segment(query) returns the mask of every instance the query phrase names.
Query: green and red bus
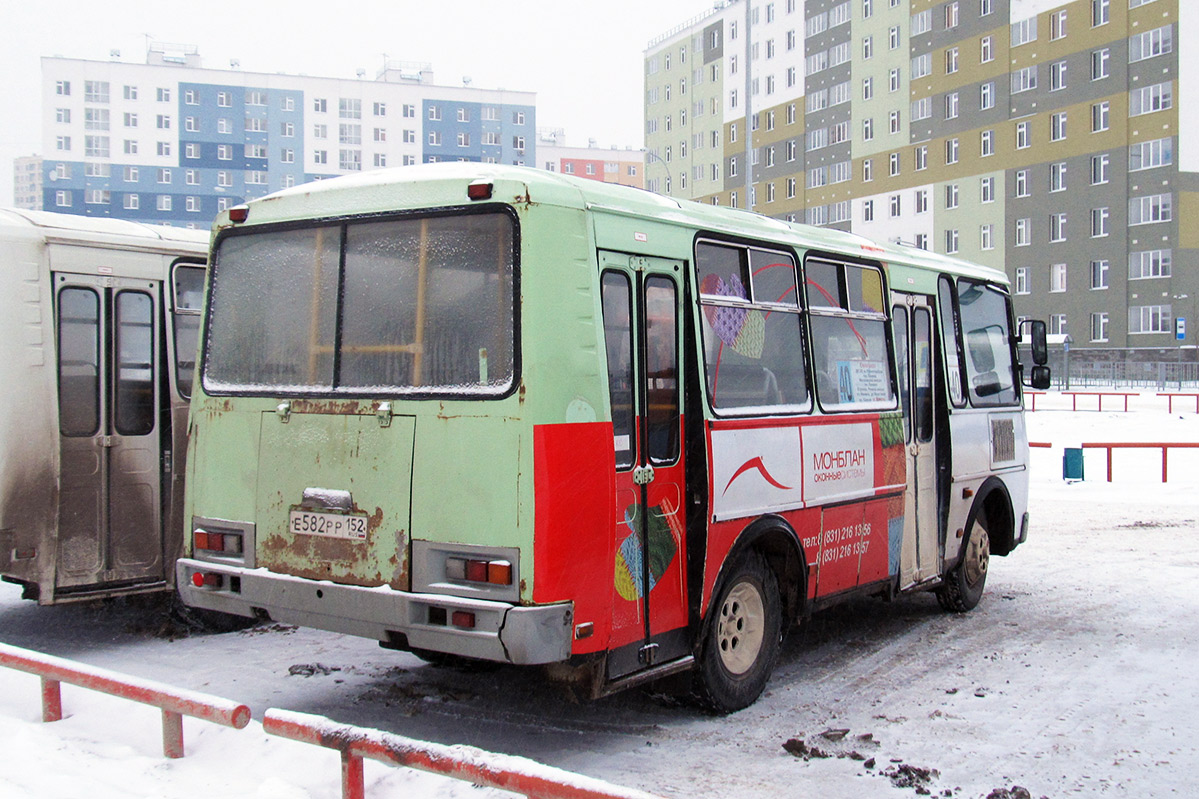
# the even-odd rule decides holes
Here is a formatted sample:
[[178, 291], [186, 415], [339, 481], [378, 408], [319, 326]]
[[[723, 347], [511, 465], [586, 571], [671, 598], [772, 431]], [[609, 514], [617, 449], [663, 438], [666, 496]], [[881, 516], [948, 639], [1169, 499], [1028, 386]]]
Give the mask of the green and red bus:
[[[1028, 452], [1009, 283], [999, 271], [909, 248], [877, 245], [859, 237], [531, 169], [462, 162], [405, 167], [296, 187], [230, 210], [216, 219], [190, 431], [186, 501], [188, 555], [177, 563], [177, 585], [189, 606], [361, 635], [433, 660], [450, 656], [541, 666], [597, 696], [689, 670], [705, 703], [726, 712], [753, 703], [769, 677], [785, 630], [816, 610], [851, 597], [931, 590], [952, 610], [968, 610], [980, 600], [991, 554], [1006, 555], [1027, 537]], [[1043, 383], [1048, 371], [1038, 364], [1026, 379]]]

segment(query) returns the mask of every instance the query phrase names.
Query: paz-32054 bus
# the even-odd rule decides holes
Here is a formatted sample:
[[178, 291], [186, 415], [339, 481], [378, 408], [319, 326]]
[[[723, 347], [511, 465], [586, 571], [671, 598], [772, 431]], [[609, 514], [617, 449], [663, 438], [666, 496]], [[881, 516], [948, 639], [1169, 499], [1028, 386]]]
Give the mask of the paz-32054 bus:
[[194, 372], [208, 241], [207, 232], [36, 211], [0, 210], [0, 467], [0, 579], [21, 585], [24, 597], [51, 604], [137, 593], [170, 591], [176, 559], [182, 551], [183, 454], [186, 442], [187, 398]]
[[877, 246], [857, 237], [534, 170], [475, 164], [444, 164], [384, 171], [289, 189], [218, 216], [191, 422], [186, 508], [189, 554], [176, 565], [183, 599], [193, 606], [370, 637], [391, 648], [521, 664], [547, 664], [599, 694], [691, 670], [700, 696], [716, 710], [734, 710], [755, 701], [768, 678], [785, 628], [814, 610], [847, 597], [933, 589], [947, 608], [967, 611], [980, 599], [991, 554], [1005, 555], [1026, 538], [1028, 458], [1011, 302], [1003, 273], [917, 250]]

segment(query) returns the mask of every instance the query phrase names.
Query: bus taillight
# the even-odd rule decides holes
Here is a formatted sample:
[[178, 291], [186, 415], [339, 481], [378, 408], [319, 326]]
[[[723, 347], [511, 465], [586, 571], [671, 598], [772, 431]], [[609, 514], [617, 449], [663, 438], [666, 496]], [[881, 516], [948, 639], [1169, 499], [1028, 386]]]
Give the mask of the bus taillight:
[[470, 200], [474, 201], [491, 199], [493, 191], [493, 184], [485, 181], [477, 181], [468, 185], [468, 196]]
[[451, 557], [446, 559], [446, 578], [455, 580], [500, 585], [512, 585], [512, 566], [510, 561], [504, 560], [489, 561]]

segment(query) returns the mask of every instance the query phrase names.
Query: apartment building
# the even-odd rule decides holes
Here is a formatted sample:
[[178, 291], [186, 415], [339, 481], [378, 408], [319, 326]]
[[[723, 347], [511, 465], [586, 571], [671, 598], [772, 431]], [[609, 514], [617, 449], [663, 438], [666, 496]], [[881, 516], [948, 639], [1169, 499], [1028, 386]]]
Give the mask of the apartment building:
[[1199, 58], [1179, 46], [1188, 31], [1199, 31], [1199, 3], [1171, 0], [747, 0], [722, 3], [651, 42], [645, 53], [646, 186], [664, 194], [751, 209], [773, 217], [851, 230], [873, 238], [901, 242], [1004, 268], [1012, 280], [1018, 315], [1048, 320], [1051, 332], [1068, 336], [1075, 349], [1175, 351], [1174, 357], [1195, 358], [1199, 304], [1199, 229], [1181, 222], [1199, 211], [1199, 145], [1193, 144], [1199, 106], [1183, 100], [1199, 91]]
[[540, 129], [537, 134], [537, 146], [538, 166], [548, 171], [571, 175], [601, 182], [644, 188], [644, 153], [629, 146], [624, 148], [599, 146], [595, 139], [589, 139], [587, 147], [567, 145], [564, 128]]
[[36, 210], [41, 208], [42, 198], [42, 159], [38, 156], [27, 156], [14, 159], [13, 168], [14, 188], [13, 201], [16, 208]]
[[41, 208], [90, 216], [107, 216], [205, 228], [218, 211], [281, 188], [362, 170], [446, 160], [536, 164], [536, 117], [534, 93], [436, 85], [430, 65], [388, 61], [373, 80], [320, 77], [243, 72], [233, 63], [229, 69], [205, 69], [194, 47], [151, 44], [146, 64], [43, 57], [43, 147]]

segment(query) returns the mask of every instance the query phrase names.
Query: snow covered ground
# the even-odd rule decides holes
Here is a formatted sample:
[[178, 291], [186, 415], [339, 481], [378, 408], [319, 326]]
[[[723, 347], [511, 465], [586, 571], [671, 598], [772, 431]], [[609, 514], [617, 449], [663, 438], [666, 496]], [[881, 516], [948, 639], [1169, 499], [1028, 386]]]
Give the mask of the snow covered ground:
[[[1148, 393], [1131, 401], [1132, 413], [1069, 410], [1069, 398], [1044, 395], [1028, 419], [1031, 440], [1055, 445], [1033, 451], [1032, 523], [1029, 542], [1008, 557], [993, 559], [986, 595], [977, 610], [961, 616], [943, 613], [929, 594], [889, 603], [864, 601], [823, 613], [789, 637], [767, 692], [755, 706], [718, 719], [651, 693], [633, 692], [579, 706], [531, 670], [504, 668], [475, 673], [430, 667], [410, 655], [382, 650], [369, 641], [276, 625], [231, 634], [176, 637], [158, 608], [142, 600], [46, 609], [21, 600], [15, 586], [0, 585], [0, 641], [247, 702], [258, 719], [267, 707], [286, 708], [442, 743], [465, 743], [513, 754], [671, 797], [820, 796], [828, 799], [913, 796], [912, 784], [938, 795], [981, 797], [1019, 784], [1037, 796], [1153, 797], [1192, 794], [1193, 775], [1199, 771], [1199, 695], [1191, 681], [1199, 648], [1199, 521], [1199, 451], [1170, 454], [1170, 483], [1162, 485], [1160, 451], [1116, 451], [1113, 483], [1105, 482], [1105, 453], [1087, 451], [1085, 483], [1062, 482], [1062, 448], [1086, 441], [1199, 441], [1199, 416]], [[340, 795], [337, 754], [265, 735], [257, 721], [241, 732], [185, 719], [186, 758], [163, 759], [158, 711], [64, 685], [64, 721], [42, 724], [37, 678], [0, 667], [0, 797], [177, 797], [246, 796], [261, 799], [331, 799]], [[472, 797], [504, 794], [367, 762], [368, 797]]]

